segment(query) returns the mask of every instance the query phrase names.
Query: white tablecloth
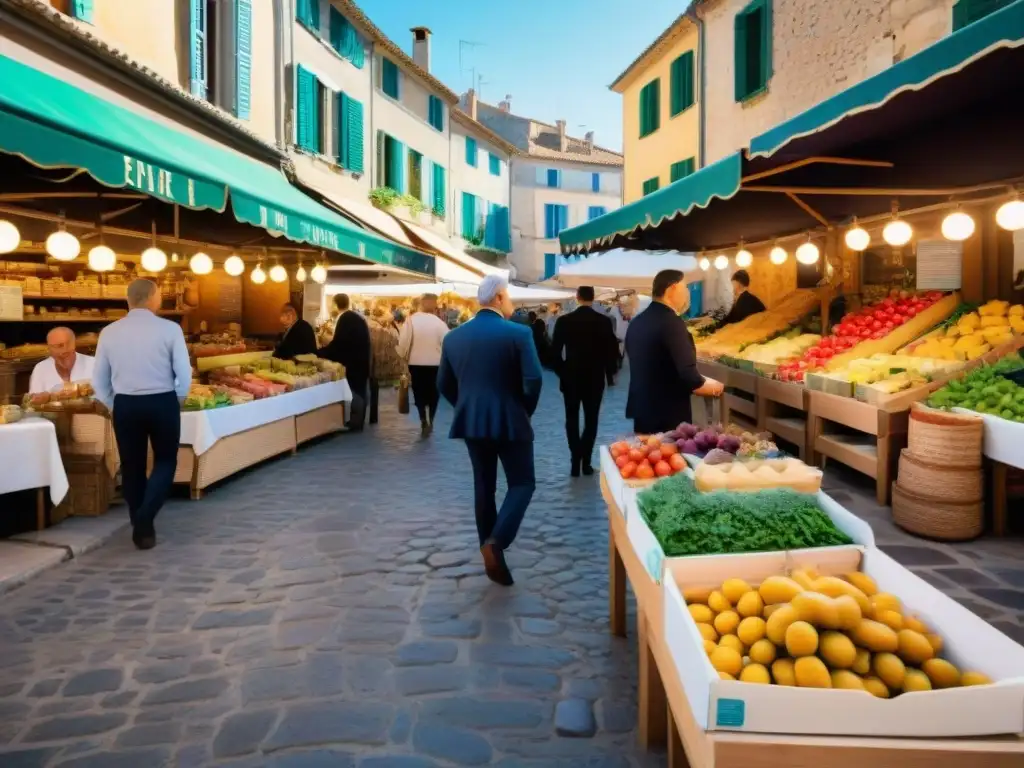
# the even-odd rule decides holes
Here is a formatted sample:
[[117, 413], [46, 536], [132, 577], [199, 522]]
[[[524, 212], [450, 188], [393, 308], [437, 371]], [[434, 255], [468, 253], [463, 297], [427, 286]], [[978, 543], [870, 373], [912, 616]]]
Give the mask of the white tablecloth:
[[1012, 467], [1024, 469], [1024, 424], [1010, 421], [988, 414], [981, 414], [964, 408], [953, 408], [955, 412], [982, 417], [984, 422], [984, 433], [983, 454], [989, 458]]
[[180, 444], [190, 445], [197, 456], [205, 453], [221, 438], [286, 418], [291, 417], [338, 402], [351, 402], [352, 394], [346, 379], [238, 405], [202, 411], [182, 412]]
[[68, 492], [69, 484], [61, 457], [54, 424], [44, 418], [27, 417], [13, 424], [0, 425], [0, 494], [29, 489], [48, 487], [53, 504], [59, 504]]

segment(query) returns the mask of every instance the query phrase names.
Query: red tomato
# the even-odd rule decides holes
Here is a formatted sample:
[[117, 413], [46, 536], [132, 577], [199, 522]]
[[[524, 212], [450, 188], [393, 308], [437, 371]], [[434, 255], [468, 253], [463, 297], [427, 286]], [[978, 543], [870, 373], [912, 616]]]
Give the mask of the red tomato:
[[884, 330], [879, 330], [872, 333], [870, 337], [871, 339], [876, 340], [882, 339], [886, 335], [886, 331]]
[[652, 466], [655, 465], [662, 460], [662, 453], [659, 449], [655, 449], [648, 452], [647, 459]]
[[629, 450], [628, 458], [631, 461], [629, 462], [638, 463], [644, 460], [646, 452], [636, 448]]
[[670, 456], [678, 453], [680, 448], [674, 443], [663, 443], [659, 449], [663, 456]]
[[824, 360], [831, 358], [835, 353], [835, 351], [831, 349], [823, 349], [820, 353], [820, 357]]
[[620, 468], [620, 473], [623, 478], [629, 478], [634, 476], [637, 470], [637, 464], [633, 462], [629, 462]]
[[686, 467], [687, 463], [681, 454], [676, 453], [670, 456], [669, 463], [671, 469], [677, 472], [681, 471]]
[[654, 470], [649, 463], [643, 462], [636, 469], [635, 477], [642, 479], [649, 479], [655, 476]]
[[628, 463], [629, 463], [629, 459], [628, 455], [619, 455], [615, 460], [616, 465], [621, 469], [623, 467]]
[[646, 439], [646, 446], [650, 449], [656, 449], [660, 446], [661, 442], [660, 438], [657, 436], [652, 435]]
[[874, 320], [870, 326], [872, 331], [877, 332], [883, 328], [883, 323], [878, 320]]
[[665, 477], [672, 474], [672, 469], [669, 463], [665, 461], [658, 461], [654, 466], [655, 474], [660, 477]]

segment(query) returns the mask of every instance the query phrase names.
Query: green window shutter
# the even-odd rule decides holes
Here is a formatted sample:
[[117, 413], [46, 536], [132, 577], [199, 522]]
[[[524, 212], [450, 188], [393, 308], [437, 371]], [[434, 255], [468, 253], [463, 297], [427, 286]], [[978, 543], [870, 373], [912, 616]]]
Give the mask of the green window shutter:
[[382, 90], [388, 96], [394, 99], [399, 99], [399, 73], [397, 65], [391, 60], [386, 58], [382, 58]]
[[443, 218], [446, 213], [446, 197], [445, 168], [441, 165], [434, 163], [432, 169], [432, 186], [433, 212]]
[[675, 182], [693, 173], [695, 169], [695, 158], [690, 158], [674, 163], [670, 166], [670, 181]]
[[360, 101], [346, 96], [345, 101], [344, 127], [347, 156], [343, 166], [354, 173], [364, 174], [364, 116], [363, 105]]
[[671, 63], [671, 81], [670, 85], [671, 97], [671, 107], [670, 114], [674, 116], [684, 111], [694, 104], [694, 51], [687, 51]]
[[314, 152], [319, 152], [319, 121], [318, 84], [316, 76], [298, 64], [297, 68], [295, 117], [296, 123], [296, 142], [299, 147]]
[[72, 13], [75, 18], [88, 23], [93, 23], [93, 0], [74, 0], [72, 8]]
[[639, 96], [638, 114], [639, 128], [639, 135], [641, 138], [647, 135], [647, 109], [646, 104], [648, 96], [648, 91], [645, 85], [645, 87], [641, 89]]
[[251, 0], [235, 0], [236, 79], [235, 113], [238, 118], [245, 120], [250, 119], [251, 105], [252, 22], [252, 15]]
[[762, 23], [761, 27], [762, 37], [761, 52], [762, 56], [760, 73], [762, 77], [759, 87], [765, 87], [773, 74], [773, 17], [772, 0], [760, 0], [762, 11]]
[[640, 100], [640, 138], [644, 137], [658, 130], [660, 126], [660, 78], [656, 78], [641, 89]]
[[464, 239], [470, 239], [476, 236], [476, 197], [468, 192], [462, 192], [462, 209], [461, 234]]
[[207, 98], [206, 87], [206, 36], [207, 24], [205, 4], [204, 0], [190, 0], [190, 90], [191, 94], [203, 99]]
[[953, 7], [952, 11], [953, 19], [953, 30], [954, 32], [964, 27], [970, 23], [970, 0], [959, 0]]
[[734, 95], [736, 101], [741, 101], [748, 95], [747, 74], [748, 65], [747, 58], [747, 26], [746, 11], [744, 10], [734, 18]]
[[648, 195], [658, 190], [660, 186], [660, 181], [659, 177], [653, 177], [643, 182], [643, 195]]

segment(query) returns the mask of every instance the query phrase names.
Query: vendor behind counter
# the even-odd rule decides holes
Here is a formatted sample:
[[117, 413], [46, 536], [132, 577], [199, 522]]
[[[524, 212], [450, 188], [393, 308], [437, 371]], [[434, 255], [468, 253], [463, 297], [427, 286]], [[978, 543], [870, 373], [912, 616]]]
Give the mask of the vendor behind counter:
[[73, 382], [91, 382], [95, 358], [76, 352], [76, 336], [71, 329], [66, 327], [56, 327], [49, 331], [46, 340], [50, 356], [37, 364], [32, 372], [29, 384], [29, 393], [33, 394], [56, 391]]
[[766, 311], [766, 307], [760, 299], [749, 292], [750, 278], [746, 270], [736, 270], [731, 279], [734, 295], [734, 302], [730, 311], [722, 321], [721, 326], [737, 323], [752, 315]]

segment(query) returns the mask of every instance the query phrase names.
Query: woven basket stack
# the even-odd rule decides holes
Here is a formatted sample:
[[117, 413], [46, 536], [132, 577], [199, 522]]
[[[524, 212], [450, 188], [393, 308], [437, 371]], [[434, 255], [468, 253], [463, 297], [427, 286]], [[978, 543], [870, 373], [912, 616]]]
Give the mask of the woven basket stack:
[[897, 482], [893, 485], [892, 501], [893, 517], [897, 525], [914, 534], [929, 538], [955, 541], [974, 538], [982, 533], [984, 524], [982, 452], [983, 420], [977, 416], [946, 413], [914, 403], [910, 413], [908, 445], [900, 454]]

